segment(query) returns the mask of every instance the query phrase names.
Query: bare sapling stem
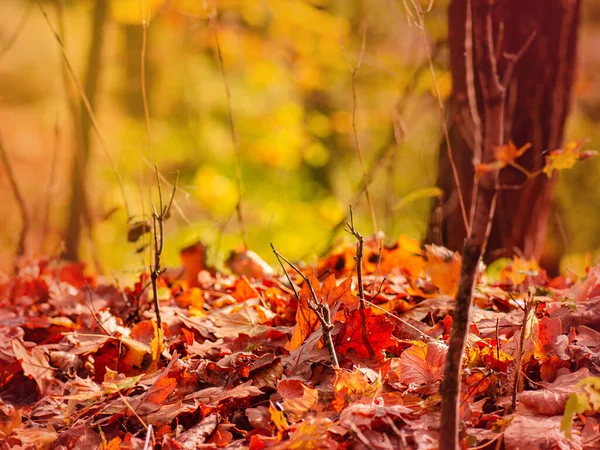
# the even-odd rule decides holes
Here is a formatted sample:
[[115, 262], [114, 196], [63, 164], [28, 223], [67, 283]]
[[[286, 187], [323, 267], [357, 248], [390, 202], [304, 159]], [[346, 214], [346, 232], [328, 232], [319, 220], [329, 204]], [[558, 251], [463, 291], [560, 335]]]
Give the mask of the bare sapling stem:
[[329, 353], [332, 365], [336, 369], [340, 368], [333, 340], [331, 333], [334, 327], [331, 318], [331, 311], [328, 304], [319, 300], [312, 284], [306, 275], [299, 270], [299, 268], [277, 251], [271, 242], [271, 247], [281, 266], [283, 271], [291, 286], [297, 299], [300, 303], [300, 297], [292, 281], [283, 264], [283, 262], [287, 263], [307, 284], [311, 293], [312, 299], [308, 299], [307, 304], [310, 309], [315, 313], [321, 325], [325, 345]]
[[356, 263], [357, 279], [359, 299], [359, 312], [361, 316], [361, 331], [363, 342], [369, 354], [370, 359], [375, 359], [376, 355], [368, 339], [368, 333], [366, 321], [365, 311], [366, 302], [364, 293], [363, 270], [362, 265], [364, 254], [364, 239], [360, 232], [357, 231], [354, 226], [352, 205], [349, 208], [350, 221], [347, 225], [347, 231], [357, 239], [356, 253], [354, 258]]
[[[16, 250], [16, 257], [20, 257], [25, 254], [26, 240], [29, 229], [29, 217], [24, 197], [15, 177], [12, 165], [3, 144], [1, 137], [0, 138], [0, 158], [5, 168], [10, 185], [20, 210], [22, 222], [21, 230]], [[15, 261], [14, 269], [17, 270], [18, 266], [17, 262]]]
[[162, 189], [157, 167], [155, 165], [155, 170], [157, 183], [159, 202], [159, 209], [157, 210], [156, 206], [152, 205], [153, 210], [152, 219], [154, 247], [154, 264], [152, 265], [150, 274], [153, 294], [153, 299], [158, 329], [162, 330], [162, 323], [158, 295], [158, 287], [157, 282], [162, 272], [161, 263], [161, 258], [164, 247], [164, 223], [170, 216], [170, 211], [173, 204], [179, 174], [177, 171], [177, 177], [168, 203], [165, 207], [163, 204]]
[[[448, 352], [446, 356], [442, 392], [440, 431], [440, 450], [457, 450], [459, 446], [460, 419], [459, 414], [460, 408], [461, 370], [470, 322], [470, 310], [479, 262], [484, 253], [491, 229], [496, 207], [500, 171], [496, 169], [476, 176], [474, 184], [478, 187], [473, 207], [472, 222], [468, 228], [467, 238], [463, 249], [461, 270], [456, 297]], [[527, 40], [517, 54], [503, 54], [504, 64], [503, 74], [499, 74], [497, 50], [494, 46], [492, 15], [493, 0], [482, 0], [472, 5], [472, 23], [475, 65], [479, 68], [479, 79], [484, 110], [485, 125], [482, 140], [482, 161], [487, 164], [495, 160], [494, 151], [504, 143], [504, 127], [506, 95], [515, 66], [532, 41], [533, 37]]]

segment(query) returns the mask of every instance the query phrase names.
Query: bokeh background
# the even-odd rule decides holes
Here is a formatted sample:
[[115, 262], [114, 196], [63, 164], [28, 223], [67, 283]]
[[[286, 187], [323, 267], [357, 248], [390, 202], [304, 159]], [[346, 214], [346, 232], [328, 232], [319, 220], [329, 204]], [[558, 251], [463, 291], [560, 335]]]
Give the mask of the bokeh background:
[[[169, 0], [109, 0], [107, 14], [98, 19], [96, 0], [41, 1], [53, 27], [64, 32], [64, 50], [80, 80], [87, 72], [95, 19], [100, 20], [105, 34], [95, 71], [98, 75], [95, 109], [101, 134], [123, 180], [129, 209], [137, 219], [150, 212], [150, 202], [158, 203], [152, 165], [172, 184], [179, 170], [177, 208], [166, 224], [165, 263], [178, 264], [178, 250], [200, 239], [209, 246], [209, 259], [219, 265], [242, 241], [235, 211], [237, 202], [236, 153], [230, 130], [227, 90], [239, 142], [245, 222], [249, 247], [272, 263], [269, 241], [290, 258], [311, 261], [340, 240], [350, 239], [342, 229], [332, 232], [353, 203], [357, 226], [365, 235], [373, 232], [371, 214], [361, 190], [362, 173], [355, 147], [352, 115], [356, 105], [355, 124], [366, 170], [374, 174], [371, 188], [378, 226], [391, 240], [403, 233], [420, 240], [425, 234], [434, 191], [441, 124], [432, 78], [427, 62], [425, 41], [432, 52], [440, 95], [446, 100], [452, 88], [448, 68], [446, 11], [448, 0], [436, 0], [425, 18], [425, 33], [411, 23], [402, 0]], [[78, 125], [69, 109], [69, 91], [78, 93], [64, 68], [60, 48], [36, 1], [4, 0], [0, 2], [0, 136], [25, 199], [31, 223], [26, 243], [28, 255], [61, 253], [72, 194], [72, 166], [78, 146], [74, 131]], [[83, 259], [108, 271], [136, 273], [148, 262], [148, 253], [136, 252], [140, 245], [127, 242], [127, 216], [115, 174], [97, 137], [92, 131], [90, 164], [84, 175], [91, 226], [84, 226], [80, 248]], [[552, 219], [567, 250], [562, 267], [578, 270], [586, 260], [599, 260], [600, 161], [592, 159], [561, 175]], [[600, 52], [600, 4], [584, 1], [574, 102], [567, 126], [566, 140], [590, 139], [589, 149], [600, 141]], [[21, 226], [19, 210], [3, 166], [0, 170], [0, 269], [10, 270]], [[143, 48], [151, 143], [149, 148], [142, 89], [141, 64]], [[362, 65], [351, 80], [364, 43]], [[142, 22], [149, 17], [145, 48]]]

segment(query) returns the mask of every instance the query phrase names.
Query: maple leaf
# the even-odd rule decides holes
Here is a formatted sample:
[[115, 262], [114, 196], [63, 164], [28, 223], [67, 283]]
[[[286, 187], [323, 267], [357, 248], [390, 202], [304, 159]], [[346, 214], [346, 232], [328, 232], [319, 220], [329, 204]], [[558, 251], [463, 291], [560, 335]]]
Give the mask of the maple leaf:
[[[341, 330], [336, 336], [336, 351], [344, 356], [351, 349], [357, 357], [361, 359], [365, 359], [370, 358], [370, 354], [367, 345], [369, 345], [377, 358], [382, 358], [382, 351], [388, 346], [394, 327], [394, 325], [383, 315], [373, 316], [371, 308], [367, 308], [362, 311], [358, 309], [351, 312], [349, 318], [343, 325]], [[363, 336], [363, 315], [365, 324], [366, 336]]]
[[428, 389], [433, 384], [442, 380], [443, 376], [445, 359], [448, 348], [444, 343], [434, 341], [428, 344], [420, 341], [413, 341], [414, 345], [402, 353], [400, 357], [400, 382], [407, 385], [411, 384], [419, 386], [428, 386]]
[[546, 158], [546, 165], [544, 166], [543, 171], [546, 175], [551, 176], [554, 171], [559, 171], [571, 168], [577, 161], [591, 158], [597, 156], [597, 152], [589, 150], [585, 151], [581, 151], [581, 147], [585, 141], [581, 140], [576, 142], [570, 142], [562, 149], [552, 151]]
[[[320, 322], [318, 316], [308, 305], [314, 302], [309, 286], [309, 283], [305, 282], [302, 286], [299, 296], [300, 298], [296, 315], [296, 325], [294, 326], [290, 340], [285, 347], [290, 352], [300, 347], [309, 336], [320, 327]], [[353, 301], [351, 290], [351, 280], [347, 279], [338, 286], [335, 278], [332, 274], [321, 284], [312, 274], [307, 277], [316, 294], [319, 303], [325, 303], [333, 310], [334, 305], [340, 302], [344, 303]]]

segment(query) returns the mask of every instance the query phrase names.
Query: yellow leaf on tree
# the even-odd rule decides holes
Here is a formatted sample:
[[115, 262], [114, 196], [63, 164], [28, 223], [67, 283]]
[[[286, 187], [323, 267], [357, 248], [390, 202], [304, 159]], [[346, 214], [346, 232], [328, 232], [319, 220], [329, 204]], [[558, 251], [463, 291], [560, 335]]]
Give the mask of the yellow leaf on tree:
[[548, 176], [552, 175], [554, 169], [558, 171], [571, 168], [580, 159], [582, 155], [580, 150], [583, 143], [583, 141], [579, 141], [577, 142], [569, 142], [563, 149], [553, 150], [546, 159], [546, 164], [543, 170]]

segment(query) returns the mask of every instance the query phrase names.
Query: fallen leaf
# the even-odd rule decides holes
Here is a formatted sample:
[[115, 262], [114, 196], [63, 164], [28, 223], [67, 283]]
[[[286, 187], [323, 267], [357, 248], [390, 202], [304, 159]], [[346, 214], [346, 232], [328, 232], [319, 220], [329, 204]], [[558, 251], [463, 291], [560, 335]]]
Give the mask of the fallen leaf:
[[555, 382], [544, 385], [541, 389], [533, 391], [526, 391], [519, 393], [518, 400], [528, 408], [540, 414], [551, 416], [563, 413], [566, 404], [570, 394], [575, 391], [575, 386], [583, 379], [590, 375], [589, 370], [584, 368], [575, 372], [562, 375], [556, 378]]
[[16, 339], [12, 341], [12, 349], [17, 359], [20, 363], [24, 374], [32, 379], [37, 383], [39, 394], [44, 394], [49, 383], [53, 379], [55, 369], [50, 366], [49, 363], [48, 357], [42, 349], [35, 347], [29, 352], [19, 340]]
[[[360, 359], [368, 359], [372, 357], [379, 359], [383, 357], [383, 351], [389, 344], [394, 327], [394, 325], [383, 315], [373, 316], [370, 307], [363, 310], [357, 309], [351, 312], [349, 317], [338, 334], [335, 339], [335, 347], [337, 352], [345, 356], [348, 351], [353, 351], [356, 357]], [[369, 347], [374, 354], [370, 354]]]
[[399, 379], [401, 383], [408, 385], [425, 386], [429, 387], [435, 383], [439, 382], [443, 379], [444, 363], [448, 347], [444, 344], [440, 342], [432, 342], [428, 344], [420, 341], [414, 341], [414, 345], [400, 355], [400, 375]]

